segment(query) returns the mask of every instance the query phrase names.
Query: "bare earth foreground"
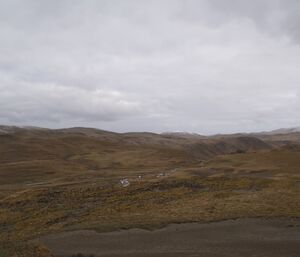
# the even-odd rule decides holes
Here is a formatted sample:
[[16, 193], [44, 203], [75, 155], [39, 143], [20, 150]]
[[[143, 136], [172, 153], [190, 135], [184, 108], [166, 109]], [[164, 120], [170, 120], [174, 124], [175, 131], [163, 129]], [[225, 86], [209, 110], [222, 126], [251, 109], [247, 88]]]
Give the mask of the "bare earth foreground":
[[268, 220], [258, 219], [239, 219], [226, 221], [203, 224], [192, 223], [184, 224], [174, 224], [158, 230], [150, 231], [138, 229], [134, 229], [105, 233], [100, 233], [90, 230], [86, 230], [49, 235], [41, 238], [40, 241], [46, 245], [53, 252], [55, 257], [68, 257], [75, 253], [92, 254], [96, 256], [117, 257], [115, 256], [138, 257], [166, 257], [164, 256], [173, 257], [193, 256], [202, 257], [267, 257], [300, 257], [300, 223], [299, 219], [272, 219]]

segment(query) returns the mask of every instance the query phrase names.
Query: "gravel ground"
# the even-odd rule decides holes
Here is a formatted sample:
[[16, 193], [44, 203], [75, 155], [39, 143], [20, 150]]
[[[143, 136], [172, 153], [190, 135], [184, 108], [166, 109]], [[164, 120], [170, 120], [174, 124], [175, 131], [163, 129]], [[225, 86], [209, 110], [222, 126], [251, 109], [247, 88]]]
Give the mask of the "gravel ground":
[[150, 231], [135, 229], [105, 233], [99, 233], [89, 230], [69, 232], [49, 235], [39, 239], [39, 241], [45, 244], [53, 253], [55, 257], [69, 257], [80, 252], [87, 255], [92, 253], [96, 256], [115, 257], [223, 257], [300, 257], [300, 219], [271, 219], [266, 220], [262, 219], [240, 219], [203, 224], [194, 223], [184, 224], [172, 224], [164, 228], [154, 231]]

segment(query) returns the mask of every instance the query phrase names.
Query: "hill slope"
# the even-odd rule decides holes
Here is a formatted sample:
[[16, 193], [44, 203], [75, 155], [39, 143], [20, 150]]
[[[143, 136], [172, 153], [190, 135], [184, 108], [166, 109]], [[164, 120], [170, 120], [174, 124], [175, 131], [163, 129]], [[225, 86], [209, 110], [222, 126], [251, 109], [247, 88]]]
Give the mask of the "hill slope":
[[[24, 128], [1, 126], [0, 138], [0, 246], [12, 256], [29, 256], [38, 257], [52, 256], [45, 248], [29, 243], [41, 235], [68, 230], [95, 229], [101, 231], [108, 231], [134, 227], [154, 229], [171, 223], [194, 222], [202, 222], [249, 217], [300, 217], [299, 181], [300, 153], [298, 147], [290, 147], [292, 141], [278, 143], [268, 136], [234, 135], [207, 137], [146, 133], [118, 133], [86, 128], [77, 128], [53, 130], [28, 127]], [[275, 140], [281, 140], [279, 134]]]

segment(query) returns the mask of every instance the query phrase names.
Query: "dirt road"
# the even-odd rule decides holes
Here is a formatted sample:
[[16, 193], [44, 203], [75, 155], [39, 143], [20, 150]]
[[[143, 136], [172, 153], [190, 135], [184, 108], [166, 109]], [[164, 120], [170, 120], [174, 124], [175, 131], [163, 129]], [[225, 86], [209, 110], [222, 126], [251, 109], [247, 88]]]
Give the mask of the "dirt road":
[[273, 220], [247, 219], [242, 219], [203, 224], [198, 224], [194, 223], [186, 224], [174, 224], [158, 230], [152, 231], [148, 231], [137, 229], [106, 233], [98, 233], [94, 231], [78, 231], [49, 235], [39, 239], [54, 252], [55, 257], [67, 257], [80, 252], [86, 254], [93, 254], [98, 257], [188, 257], [300, 257], [300, 220], [287, 220], [277, 219]]

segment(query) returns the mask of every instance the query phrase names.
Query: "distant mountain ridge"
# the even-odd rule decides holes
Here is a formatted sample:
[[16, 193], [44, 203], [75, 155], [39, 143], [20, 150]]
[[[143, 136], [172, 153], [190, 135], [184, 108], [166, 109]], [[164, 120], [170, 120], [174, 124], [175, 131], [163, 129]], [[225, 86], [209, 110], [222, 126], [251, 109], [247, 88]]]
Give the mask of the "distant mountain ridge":
[[283, 128], [270, 131], [266, 132], [262, 132], [263, 134], [267, 134], [271, 135], [276, 134], [284, 134], [295, 133], [300, 132], [300, 127], [293, 127], [291, 128]]
[[0, 182], [9, 178], [13, 181], [20, 178], [26, 178], [27, 172], [31, 172], [32, 176], [55, 179], [63, 174], [67, 176], [78, 176], [96, 171], [102, 174], [123, 174], [126, 178], [126, 171], [137, 172], [139, 175], [141, 170], [146, 174], [153, 171], [170, 170], [191, 165], [201, 165], [205, 161], [220, 155], [235, 154], [243, 154], [249, 152], [256, 152], [274, 150], [284, 147], [288, 149], [300, 149], [300, 133], [295, 133], [280, 135], [262, 135], [238, 134], [222, 136], [205, 136], [184, 133], [158, 134], [145, 132], [118, 133], [89, 128], [48, 129], [32, 127], [0, 126], [0, 166], [0, 170], [5, 176], [0, 177]]
[[[205, 136], [193, 133], [170, 132], [166, 133], [158, 134], [147, 132], [141, 132], [119, 133], [90, 128], [78, 127], [62, 129], [51, 129], [34, 127], [0, 126], [0, 141], [2, 145], [2, 153], [10, 159], [17, 155], [33, 156], [38, 155], [42, 159], [42, 152], [47, 152], [47, 155], [56, 156], [58, 152], [64, 155], [75, 155], [83, 149], [95, 148], [107, 155], [109, 154], [104, 151], [110, 151], [113, 153], [124, 152], [131, 148], [138, 152], [143, 152], [147, 149], [153, 151], [162, 152], [180, 152], [180, 156], [188, 156], [188, 158], [207, 159], [220, 154], [227, 154], [251, 151], [267, 150], [285, 144], [291, 140], [287, 139], [282, 140], [277, 137], [274, 139], [268, 135], [235, 134], [229, 135]], [[6, 149], [10, 149], [9, 153]]]
[[196, 138], [222, 137], [232, 136], [257, 135], [268, 135], [283, 134], [296, 133], [300, 132], [300, 127], [282, 128], [269, 131], [255, 132], [245, 133], [243, 132], [227, 134], [203, 135], [196, 133], [180, 131], [170, 131], [159, 133], [159, 134], [151, 132], [129, 132], [119, 133], [110, 131], [102, 130], [97, 128], [81, 127], [73, 127], [67, 128], [51, 129], [42, 127], [32, 126], [16, 126], [0, 125], [0, 134], [9, 134], [24, 131], [48, 131], [70, 133], [90, 133], [92, 132], [97, 133], [98, 132], [105, 133], [135, 135], [139, 134], [160, 135], [168, 137]]

